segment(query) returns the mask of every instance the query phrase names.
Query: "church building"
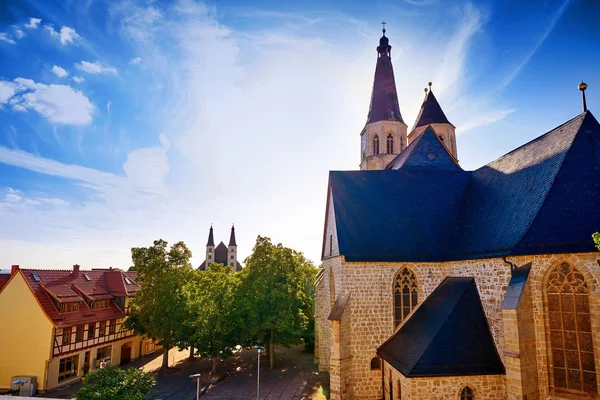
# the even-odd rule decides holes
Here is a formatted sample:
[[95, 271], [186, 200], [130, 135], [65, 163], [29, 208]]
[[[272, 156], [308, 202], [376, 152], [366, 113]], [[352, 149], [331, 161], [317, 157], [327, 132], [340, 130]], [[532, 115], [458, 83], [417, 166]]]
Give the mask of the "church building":
[[234, 271], [241, 271], [242, 267], [240, 263], [237, 260], [237, 247], [235, 235], [235, 227], [232, 225], [228, 247], [222, 241], [215, 247], [214, 243], [213, 228], [211, 224], [206, 249], [206, 257], [199, 267], [200, 270], [205, 270], [213, 263], [220, 263], [220, 264], [232, 266]]
[[330, 374], [330, 399], [390, 400], [411, 399], [600, 399], [600, 256], [590, 236], [600, 229], [600, 125], [585, 104], [585, 83], [580, 84], [585, 106], [581, 114], [476, 170], [467, 171], [460, 167], [454, 126], [447, 117], [429, 85], [418, 116], [409, 133], [400, 111], [391, 59], [391, 47], [384, 31], [379, 43], [371, 101], [367, 121], [360, 134], [360, 171], [331, 171], [329, 175], [322, 249], [323, 266], [316, 279], [316, 339], [315, 360], [320, 370]]

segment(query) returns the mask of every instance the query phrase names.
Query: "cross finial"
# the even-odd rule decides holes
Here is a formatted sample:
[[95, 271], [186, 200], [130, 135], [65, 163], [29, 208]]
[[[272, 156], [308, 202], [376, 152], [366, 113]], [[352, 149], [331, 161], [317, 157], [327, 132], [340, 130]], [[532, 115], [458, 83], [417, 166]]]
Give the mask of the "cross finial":
[[386, 28], [385, 30], [385, 25], [388, 24], [384, 21], [381, 22], [383, 23], [381, 23], [383, 27], [382, 31], [385, 36]]

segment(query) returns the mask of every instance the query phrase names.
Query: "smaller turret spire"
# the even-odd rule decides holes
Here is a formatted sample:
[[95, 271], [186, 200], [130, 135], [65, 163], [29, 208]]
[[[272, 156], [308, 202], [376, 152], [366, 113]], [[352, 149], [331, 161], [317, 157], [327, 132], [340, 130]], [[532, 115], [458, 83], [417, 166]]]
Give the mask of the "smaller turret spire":
[[210, 227], [208, 239], [207, 246], [214, 246], [213, 228], [211, 223], [211, 227]]
[[386, 23], [384, 20], [382, 23], [383, 26], [382, 33], [383, 34], [380, 40], [379, 46], [377, 48], [378, 53], [378, 57], [384, 56], [391, 57], [391, 47], [389, 44], [389, 40], [385, 35], [386, 31], [385, 27]]
[[229, 246], [237, 246], [235, 236], [235, 228], [233, 224], [232, 225], [230, 237]]

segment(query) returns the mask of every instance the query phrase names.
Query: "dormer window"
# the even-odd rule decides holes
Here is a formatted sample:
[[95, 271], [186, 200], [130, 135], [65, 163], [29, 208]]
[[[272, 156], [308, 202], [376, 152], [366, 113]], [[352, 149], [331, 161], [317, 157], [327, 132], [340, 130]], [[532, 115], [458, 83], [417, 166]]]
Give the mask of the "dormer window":
[[37, 282], [40, 282], [41, 280], [37, 274], [36, 273], [32, 273], [32, 275], [33, 279]]
[[92, 309], [97, 309], [108, 308], [110, 305], [110, 300], [94, 300], [92, 304]]
[[84, 277], [86, 281], [90, 281], [91, 280], [88, 274], [86, 273], [84, 273]]
[[373, 153], [374, 155], [378, 155], [379, 153], [379, 138], [376, 134], [373, 140]]
[[66, 303], [61, 303], [60, 306], [60, 312], [67, 312], [78, 311], [79, 307], [79, 303], [77, 302], [68, 302]]

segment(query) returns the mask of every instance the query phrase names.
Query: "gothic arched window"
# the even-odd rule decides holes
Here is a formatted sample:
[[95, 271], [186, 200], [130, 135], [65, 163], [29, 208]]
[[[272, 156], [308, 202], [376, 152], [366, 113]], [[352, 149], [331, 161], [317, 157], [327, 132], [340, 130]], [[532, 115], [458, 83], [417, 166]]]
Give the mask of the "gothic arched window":
[[547, 308], [550, 332], [551, 365], [553, 366], [551, 371], [552, 381], [555, 388], [567, 389], [582, 392], [597, 393], [597, 388], [589, 300], [589, 289], [582, 274], [568, 263], [563, 263], [550, 270], [546, 286]]
[[373, 370], [380, 370], [381, 368], [381, 361], [379, 357], [373, 357], [375, 358], [371, 359], [370, 365], [370, 369]]
[[330, 269], [329, 274], [329, 286], [330, 304], [330, 308], [332, 309], [335, 303], [336, 298], [335, 297], [335, 284], [334, 277], [332, 269]]
[[460, 396], [460, 400], [472, 400], [475, 398], [474, 395], [473, 391], [469, 386], [465, 386], [462, 390]]
[[387, 154], [393, 154], [393, 149], [394, 143], [393, 136], [390, 134], [387, 136], [386, 145]]
[[396, 276], [394, 284], [394, 327], [397, 327], [408, 315], [415, 307], [418, 301], [417, 284], [416, 278], [413, 272], [406, 268], [403, 268]]
[[374, 155], [378, 155], [379, 153], [379, 138], [376, 134], [373, 140], [373, 153]]

